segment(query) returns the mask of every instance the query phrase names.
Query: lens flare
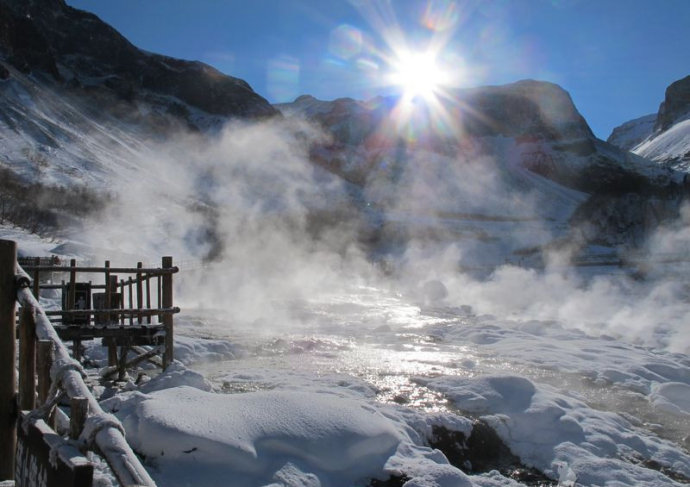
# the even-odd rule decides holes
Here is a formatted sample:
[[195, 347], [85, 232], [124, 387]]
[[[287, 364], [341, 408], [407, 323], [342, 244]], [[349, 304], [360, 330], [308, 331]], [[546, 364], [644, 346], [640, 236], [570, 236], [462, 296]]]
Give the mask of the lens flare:
[[363, 36], [360, 30], [347, 24], [343, 24], [334, 29], [331, 34], [329, 45], [330, 52], [342, 59], [351, 59], [361, 52], [363, 45]]

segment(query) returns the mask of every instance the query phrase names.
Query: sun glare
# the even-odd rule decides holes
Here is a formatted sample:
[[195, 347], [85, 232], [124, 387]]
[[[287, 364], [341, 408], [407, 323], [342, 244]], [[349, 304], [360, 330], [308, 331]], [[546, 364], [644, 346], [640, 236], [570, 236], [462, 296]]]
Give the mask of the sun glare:
[[437, 63], [436, 55], [432, 52], [408, 52], [399, 53], [396, 60], [393, 64], [393, 72], [391, 75], [391, 83], [402, 88], [404, 98], [413, 99], [417, 97], [421, 97], [427, 99], [433, 98], [443, 86], [447, 84], [448, 80], [448, 75]]

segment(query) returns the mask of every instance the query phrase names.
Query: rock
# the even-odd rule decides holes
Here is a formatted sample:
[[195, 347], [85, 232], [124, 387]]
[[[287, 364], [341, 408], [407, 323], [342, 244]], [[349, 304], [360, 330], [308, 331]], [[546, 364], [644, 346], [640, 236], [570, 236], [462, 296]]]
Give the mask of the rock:
[[677, 122], [690, 116], [690, 76], [677, 81], [668, 86], [665, 93], [665, 98], [659, 109], [655, 130], [660, 131], [666, 130]]

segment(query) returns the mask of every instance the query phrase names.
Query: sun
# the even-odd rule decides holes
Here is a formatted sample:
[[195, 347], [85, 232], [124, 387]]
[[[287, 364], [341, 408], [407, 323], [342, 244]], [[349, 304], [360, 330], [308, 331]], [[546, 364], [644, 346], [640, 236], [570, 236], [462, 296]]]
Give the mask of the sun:
[[432, 51], [402, 51], [397, 53], [396, 58], [392, 63], [392, 72], [390, 78], [390, 83], [401, 88], [405, 98], [410, 99], [421, 97], [427, 100], [434, 98], [443, 87], [448, 83], [449, 77], [447, 72], [439, 65], [436, 54]]

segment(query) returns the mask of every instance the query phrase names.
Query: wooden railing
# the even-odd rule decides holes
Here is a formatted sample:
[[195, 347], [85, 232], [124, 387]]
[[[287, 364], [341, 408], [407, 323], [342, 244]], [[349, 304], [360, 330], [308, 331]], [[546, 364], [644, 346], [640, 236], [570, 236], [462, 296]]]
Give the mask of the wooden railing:
[[[0, 480], [14, 479], [18, 487], [40, 485], [49, 487], [90, 486], [94, 467], [79, 452], [94, 451], [103, 457], [122, 486], [156, 486], [125, 439], [123, 427], [117, 418], [104, 412], [84, 381], [85, 373], [80, 362], [71, 356], [54, 325], [38, 301], [37, 283], [16, 263], [16, 242], [0, 239]], [[71, 317], [80, 314], [114, 316], [122, 323], [125, 316], [139, 322], [154, 314], [162, 320], [165, 346], [164, 363], [169, 364], [172, 359], [172, 316], [177, 310], [172, 305], [172, 274], [178, 270], [173, 267], [171, 258], [164, 258], [161, 269], [125, 268], [104, 270], [108, 277], [113, 272], [138, 274], [127, 282], [133, 300], [132, 287], [145, 283], [145, 275], [160, 281], [160, 302], [153, 311], [142, 306], [132, 309], [115, 308], [78, 310], [69, 307], [73, 303], [76, 272], [99, 272], [104, 269], [67, 267], [62, 269], [70, 274], [67, 316], [61, 310], [60, 315]], [[49, 426], [58, 404], [70, 404], [69, 433], [71, 442], [54, 433]], [[21, 306], [19, 326], [15, 325], [17, 302]], [[17, 362], [15, 330], [19, 332], [19, 358]], [[106, 293], [112, 290], [110, 280], [106, 280]], [[106, 322], [101, 329], [107, 331], [112, 324]], [[17, 392], [17, 363], [19, 367], [19, 388]], [[41, 273], [43, 265], [30, 271]], [[20, 428], [20, 440], [17, 446], [17, 428]], [[44, 451], [29, 452], [37, 443], [36, 449]], [[120, 285], [123, 298], [126, 290]], [[89, 322], [84, 326], [96, 328]], [[32, 435], [40, 437], [40, 441], [33, 439]], [[33, 286], [36, 296], [31, 291]]]

